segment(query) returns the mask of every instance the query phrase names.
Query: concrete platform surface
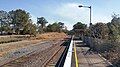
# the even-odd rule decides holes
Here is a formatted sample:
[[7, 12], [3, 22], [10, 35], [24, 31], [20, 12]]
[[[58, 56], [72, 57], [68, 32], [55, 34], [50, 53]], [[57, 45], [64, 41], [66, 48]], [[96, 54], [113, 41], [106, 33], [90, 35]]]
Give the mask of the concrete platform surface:
[[[83, 45], [82, 43], [78, 43], [79, 41], [76, 41], [75, 45], [76, 45], [77, 57], [78, 57], [78, 64], [79, 64], [79, 67], [109, 67], [110, 65], [107, 63], [107, 61], [104, 60], [98, 54], [91, 51], [91, 52], [87, 52], [89, 50], [89, 47], [84, 47], [80, 45]], [[87, 52], [87, 53], [86, 53]]]

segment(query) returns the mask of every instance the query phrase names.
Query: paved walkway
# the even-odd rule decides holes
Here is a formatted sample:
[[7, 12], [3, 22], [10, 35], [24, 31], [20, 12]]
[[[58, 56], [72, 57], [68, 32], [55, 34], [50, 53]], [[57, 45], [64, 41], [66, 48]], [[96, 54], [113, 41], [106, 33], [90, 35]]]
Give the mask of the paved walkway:
[[86, 55], [86, 51], [90, 48], [86, 47], [85, 48], [81, 42], [75, 42], [77, 54], [78, 59], [78, 63], [79, 67], [109, 67], [109, 65], [104, 59], [103, 61], [103, 57], [102, 59], [99, 55], [92, 52], [90, 53], [89, 51]]

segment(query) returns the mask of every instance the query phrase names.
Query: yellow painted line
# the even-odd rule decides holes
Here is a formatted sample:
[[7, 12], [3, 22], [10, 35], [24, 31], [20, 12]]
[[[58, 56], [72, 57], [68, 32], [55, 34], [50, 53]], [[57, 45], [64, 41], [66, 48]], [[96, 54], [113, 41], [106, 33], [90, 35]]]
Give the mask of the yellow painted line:
[[78, 60], [76, 50], [75, 41], [74, 43], [74, 51], [75, 57], [76, 67], [78, 67]]

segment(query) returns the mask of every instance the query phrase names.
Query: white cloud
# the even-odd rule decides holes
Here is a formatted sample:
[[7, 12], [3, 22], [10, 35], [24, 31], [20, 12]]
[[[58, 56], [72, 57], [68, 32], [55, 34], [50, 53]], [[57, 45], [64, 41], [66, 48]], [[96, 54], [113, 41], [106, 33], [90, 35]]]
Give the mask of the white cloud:
[[71, 28], [72, 30], [72, 26], [79, 21], [80, 22], [82, 22], [86, 24], [89, 24], [89, 9], [81, 8], [80, 8], [77, 6], [81, 4], [78, 3], [67, 3], [63, 4], [60, 4], [62, 5], [56, 8], [58, 9], [55, 9], [54, 14], [58, 16], [60, 18], [61, 18], [62, 21], [65, 22], [65, 23], [70, 31]]
[[[89, 9], [87, 8], [80, 8], [77, 6], [82, 4], [76, 3], [63, 3], [60, 5], [58, 5], [53, 8], [48, 9], [46, 9], [50, 11], [47, 11], [48, 13], [45, 18], [47, 19], [49, 23], [54, 23], [52, 22], [59, 21], [64, 22], [68, 29], [69, 30], [71, 30], [74, 24], [78, 23], [76, 22], [81, 22], [89, 25]], [[92, 12], [92, 22], [93, 24], [98, 22], [102, 22], [106, 23], [110, 21], [111, 17], [110, 19], [111, 16], [105, 15], [107, 16], [102, 15], [101, 13], [99, 14], [95, 12]], [[33, 14], [32, 17], [32, 18], [34, 22], [36, 22], [36, 18]]]
[[37, 22], [37, 17], [31, 14], [31, 18], [34, 24], [35, 23]]
[[[54, 14], [60, 18], [60, 20], [61, 20], [65, 23], [69, 30], [72, 29], [73, 25], [79, 21], [80, 22], [87, 24], [89, 27], [89, 15], [90, 17], [89, 13], [90, 15], [89, 10], [88, 8], [80, 8], [77, 6], [82, 4], [76, 3], [63, 3], [65, 4], [60, 4], [62, 5], [58, 7], [54, 10]], [[93, 25], [94, 24], [98, 22], [101, 22], [105, 23], [110, 22], [111, 16], [107, 16], [100, 14], [93, 14], [94, 13], [96, 12], [92, 12], [92, 21]]]
[[93, 21], [92, 19], [93, 24], [98, 23], [96, 22], [101, 22], [106, 23], [110, 22], [112, 18], [111, 15], [104, 15], [100, 14], [96, 14], [92, 17]]

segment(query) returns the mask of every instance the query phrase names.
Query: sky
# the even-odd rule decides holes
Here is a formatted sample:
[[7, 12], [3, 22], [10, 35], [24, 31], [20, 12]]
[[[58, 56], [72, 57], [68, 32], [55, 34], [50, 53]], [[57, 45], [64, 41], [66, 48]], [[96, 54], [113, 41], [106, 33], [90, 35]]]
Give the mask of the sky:
[[106, 23], [111, 21], [112, 17], [111, 17], [114, 13], [116, 14], [120, 14], [120, 0], [0, 0], [0, 10], [4, 10], [8, 12], [9, 11], [18, 9], [22, 9], [25, 10], [30, 13], [31, 17], [31, 18], [35, 24], [37, 21], [37, 17], [45, 17], [48, 22], [50, 22], [47, 24], [51, 24], [55, 22], [61, 22], [65, 23], [65, 26], [67, 26], [67, 29], [70, 30], [74, 27], [72, 26], [78, 22], [81, 22], [85, 24], [89, 25], [89, 9], [87, 8], [79, 8], [78, 5], [80, 5], [91, 6], [92, 8], [92, 23], [94, 24], [98, 22], [101, 22]]

